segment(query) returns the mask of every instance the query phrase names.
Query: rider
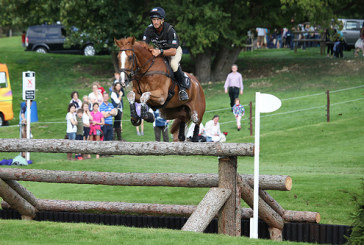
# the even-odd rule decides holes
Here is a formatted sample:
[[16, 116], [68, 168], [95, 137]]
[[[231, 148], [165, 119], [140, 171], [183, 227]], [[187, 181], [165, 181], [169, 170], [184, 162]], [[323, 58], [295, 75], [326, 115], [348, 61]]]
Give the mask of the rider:
[[157, 48], [151, 50], [153, 55], [156, 56], [161, 55], [170, 57], [170, 64], [179, 85], [179, 94], [180, 100], [184, 101], [189, 99], [186, 89], [189, 88], [189, 80], [182, 70], [179, 64], [182, 56], [182, 49], [179, 45], [179, 40], [177, 35], [173, 27], [168, 23], [164, 21], [166, 15], [164, 9], [160, 7], [155, 7], [150, 12], [150, 16], [152, 24], [147, 27], [144, 33], [143, 40], [147, 43], [152, 42]]

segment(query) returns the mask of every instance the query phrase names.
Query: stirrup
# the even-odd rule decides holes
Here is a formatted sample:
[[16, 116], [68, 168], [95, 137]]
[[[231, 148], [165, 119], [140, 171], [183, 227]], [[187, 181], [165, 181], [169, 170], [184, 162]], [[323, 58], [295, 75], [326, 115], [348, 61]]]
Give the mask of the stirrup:
[[179, 92], [179, 97], [181, 101], [185, 101], [189, 99], [189, 97], [185, 89], [181, 89]]

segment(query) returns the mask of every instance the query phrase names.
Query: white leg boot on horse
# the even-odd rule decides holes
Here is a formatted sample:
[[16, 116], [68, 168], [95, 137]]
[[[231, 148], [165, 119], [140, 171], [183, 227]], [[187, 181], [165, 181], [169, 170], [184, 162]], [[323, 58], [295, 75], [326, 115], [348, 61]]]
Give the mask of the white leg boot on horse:
[[129, 100], [130, 108], [130, 113], [131, 121], [132, 125], [137, 126], [139, 126], [141, 123], [141, 119], [137, 114], [135, 106], [135, 93], [132, 91], [130, 91], [127, 96], [128, 102]]
[[145, 120], [147, 122], [154, 122], [154, 114], [150, 112], [148, 112], [148, 107], [146, 103], [150, 98], [151, 93], [149, 92], [144, 92], [140, 98], [141, 106], [141, 118]]
[[179, 89], [179, 96], [181, 101], [185, 101], [189, 99], [189, 98], [188, 94], [186, 90], [190, 88], [190, 79], [185, 74], [182, 70], [180, 66], [179, 66], [177, 71], [173, 73], [177, 81]]

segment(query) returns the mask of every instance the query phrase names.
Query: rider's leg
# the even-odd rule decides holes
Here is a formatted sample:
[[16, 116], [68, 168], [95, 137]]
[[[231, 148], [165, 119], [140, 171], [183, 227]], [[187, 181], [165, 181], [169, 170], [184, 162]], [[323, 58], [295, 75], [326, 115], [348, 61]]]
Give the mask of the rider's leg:
[[179, 63], [182, 57], [182, 50], [180, 46], [179, 48], [178, 46], [176, 55], [171, 57], [170, 64], [178, 83], [179, 90], [179, 94], [180, 100], [184, 101], [189, 99], [188, 95], [186, 91], [186, 85], [184, 81], [185, 80], [185, 76], [180, 66], [179, 67]]

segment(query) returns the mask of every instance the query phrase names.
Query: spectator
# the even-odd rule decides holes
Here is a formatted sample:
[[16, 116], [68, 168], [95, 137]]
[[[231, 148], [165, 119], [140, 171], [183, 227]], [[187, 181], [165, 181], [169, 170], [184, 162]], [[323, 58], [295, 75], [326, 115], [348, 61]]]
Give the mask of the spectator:
[[[68, 112], [66, 116], [67, 124], [67, 138], [70, 140], [75, 140], [76, 136], [77, 128], [77, 122], [75, 114], [76, 110], [75, 104], [71, 103], [68, 105]], [[67, 153], [67, 159], [69, 160], [73, 160], [72, 155], [72, 153]]]
[[[139, 126], [136, 126], [137, 135], [139, 136], [143, 136], [144, 134], [144, 119], [141, 119], [140, 129], [139, 131]], [[135, 106], [136, 110], [138, 116], [140, 117], [141, 113], [141, 103], [139, 103], [135, 102]]]
[[[212, 138], [211, 137], [206, 135], [206, 131], [204, 126], [201, 122], [200, 124], [198, 137], [198, 141], [201, 142], [212, 142]], [[192, 140], [193, 134], [195, 127], [196, 124], [192, 122], [189, 128], [187, 133], [186, 138]]]
[[102, 96], [105, 92], [105, 90], [101, 85], [99, 81], [95, 81], [97, 82], [92, 83], [97, 86], [98, 90]]
[[206, 128], [205, 126], [206, 134], [207, 136], [211, 137], [212, 141], [215, 142], [225, 142], [226, 140], [226, 139], [225, 135], [221, 132], [220, 127], [219, 121], [219, 117], [218, 115], [214, 115], [212, 119], [206, 123]]
[[154, 113], [155, 120], [153, 124], [154, 128], [155, 138], [155, 140], [159, 142], [161, 139], [161, 133], [163, 136], [163, 141], [165, 142], [169, 142], [168, 126], [169, 120], [165, 120], [165, 119], [161, 117], [159, 109], [157, 109]]
[[22, 38], [22, 47], [25, 47], [26, 45], [26, 32], [23, 30], [21, 38]]
[[[84, 131], [83, 137], [84, 135], [83, 140], [89, 140], [90, 136], [90, 121], [92, 121], [92, 117], [89, 110], [89, 106], [88, 103], [83, 103], [82, 105], [83, 113], [82, 117], [83, 125], [83, 133]], [[83, 158], [91, 159], [89, 158], [91, 158], [90, 154], [85, 154]]]
[[230, 108], [232, 109], [233, 105], [234, 107], [235, 99], [239, 97], [239, 91], [240, 89], [240, 94], [243, 94], [243, 88], [244, 90], [243, 83], [243, 79], [241, 73], [238, 72], [238, 66], [235, 64], [233, 64], [232, 67], [232, 72], [228, 74], [224, 87], [225, 89], [225, 93], [228, 93], [229, 91], [230, 103]]
[[71, 103], [75, 104], [76, 110], [76, 111], [81, 108], [82, 104], [82, 102], [79, 98], [79, 93], [77, 91], [73, 91], [71, 94], [71, 99], [69, 103]]
[[[20, 133], [21, 131], [21, 138], [27, 138], [27, 107], [27, 103], [24, 103], [21, 108], [20, 114], [21, 112], [20, 120], [21, 120], [20, 124], [21, 128]], [[22, 157], [25, 158], [26, 156], [25, 152], [21, 152]], [[32, 104], [32, 100], [30, 100], [30, 108]], [[30, 137], [32, 138], [31, 134], [30, 132]]]
[[[120, 83], [117, 78], [116, 83], [114, 82], [113, 90], [111, 94], [111, 100], [112, 104], [117, 110], [117, 115], [115, 116], [114, 125], [113, 124], [114, 130], [114, 136], [116, 132], [117, 138], [118, 140], [122, 140], [122, 125], [123, 105], [123, 100], [124, 92]], [[114, 138], [115, 140], [115, 135]]]
[[112, 104], [113, 103], [109, 103], [109, 95], [106, 93], [105, 92], [103, 96], [104, 100], [102, 104], [101, 104], [99, 109], [102, 114], [104, 118], [104, 123], [102, 127], [102, 129], [104, 137], [104, 141], [112, 141], [112, 137], [113, 129], [112, 125], [113, 121], [112, 116], [115, 116], [117, 113], [117, 111]]
[[[77, 119], [77, 125], [76, 138], [74, 139], [79, 140], [83, 140], [83, 127], [84, 129], [83, 120], [83, 113], [84, 115], [83, 109], [78, 109], [77, 112], [76, 121]], [[83, 160], [83, 158], [81, 154], [79, 153], [80, 154], [76, 154], [75, 157], [78, 160]]]
[[[96, 101], [94, 104], [93, 102], [93, 111], [90, 113], [92, 118], [90, 122], [90, 139], [94, 141], [100, 141], [101, 137], [102, 139], [102, 134], [101, 125], [105, 124], [104, 123], [104, 117], [102, 113], [100, 112], [99, 111], [99, 105]], [[96, 154], [96, 158], [98, 159], [99, 158], [99, 154]]]
[[93, 108], [93, 104], [96, 103], [101, 104], [103, 102], [103, 98], [101, 93], [100, 93], [96, 84], [93, 84], [92, 89], [93, 91], [89, 94], [88, 98], [89, 96], [89, 101], [91, 104], [91, 108]]
[[235, 101], [235, 105], [233, 107], [233, 113], [236, 119], [237, 126], [237, 130], [240, 131], [241, 127], [241, 121], [242, 115], [243, 117], [245, 113], [245, 109], [241, 104], [240, 106], [240, 102], [239, 98], [236, 98]]
[[334, 38], [336, 34], [336, 30], [331, 26], [330, 28], [326, 29], [325, 35], [325, 39], [327, 46], [327, 57], [332, 57], [334, 53], [333, 49], [334, 43]]
[[358, 56], [360, 52], [361, 49], [362, 51], [362, 56], [364, 56], [364, 22], [360, 31], [360, 36], [358, 40], [356, 41], [355, 46], [355, 56]]
[[265, 29], [263, 28], [258, 27], [257, 29], [256, 27], [257, 37], [257, 47], [258, 49], [262, 47], [264, 47], [264, 40], [266, 33]]

